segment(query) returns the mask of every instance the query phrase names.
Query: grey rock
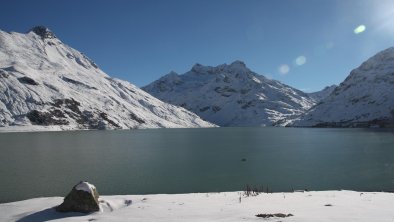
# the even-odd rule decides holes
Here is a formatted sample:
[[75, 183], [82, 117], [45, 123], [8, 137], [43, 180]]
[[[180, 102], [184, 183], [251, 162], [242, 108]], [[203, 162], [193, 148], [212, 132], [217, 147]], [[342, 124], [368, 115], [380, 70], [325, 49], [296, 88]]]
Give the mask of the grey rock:
[[37, 27], [33, 27], [30, 31], [31, 31], [38, 35], [43, 39], [51, 39], [56, 38], [55, 34], [50, 30], [47, 27], [43, 26], [35, 26]]

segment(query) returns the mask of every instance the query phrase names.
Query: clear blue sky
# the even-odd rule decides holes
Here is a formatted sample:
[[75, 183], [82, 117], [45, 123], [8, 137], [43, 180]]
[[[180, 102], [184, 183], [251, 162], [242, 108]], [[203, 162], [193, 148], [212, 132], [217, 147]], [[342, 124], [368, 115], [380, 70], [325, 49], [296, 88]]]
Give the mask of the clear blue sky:
[[[35, 0], [1, 1], [0, 29], [7, 31], [24, 32], [36, 25], [46, 25], [64, 42], [89, 56], [109, 75], [130, 81], [138, 86], [143, 86], [173, 70], [179, 73], [187, 72], [195, 62], [213, 66], [238, 60], [242, 60], [254, 71], [306, 91], [318, 90], [327, 85], [340, 83], [352, 69], [377, 52], [394, 45], [394, 1], [384, 0], [205, 0], [142, 0], [138, 1], [114, 0], [69, 0], [65, 1]], [[361, 25], [365, 25], [365, 31], [355, 34], [354, 30]], [[304, 65], [296, 65], [295, 61], [299, 56], [298, 63]]]

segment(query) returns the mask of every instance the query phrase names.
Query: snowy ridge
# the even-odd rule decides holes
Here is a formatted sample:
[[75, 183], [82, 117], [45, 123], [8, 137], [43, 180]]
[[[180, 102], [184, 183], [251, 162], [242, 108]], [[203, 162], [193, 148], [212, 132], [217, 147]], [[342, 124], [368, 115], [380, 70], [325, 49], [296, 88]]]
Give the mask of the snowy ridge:
[[181, 106], [197, 114], [204, 119], [221, 126], [261, 126], [282, 125], [286, 124], [286, 118], [298, 115], [304, 112], [314, 104], [314, 100], [304, 93], [298, 90], [274, 80], [270, 80], [263, 76], [255, 73], [248, 69], [244, 63], [240, 61], [236, 61], [228, 65], [225, 64], [214, 67], [197, 64], [193, 66], [191, 70], [182, 75], [172, 72], [144, 87], [142, 89], [165, 102]]
[[99, 69], [97, 65], [83, 54], [61, 42], [49, 29], [40, 26], [34, 28], [26, 34], [0, 31], [0, 126], [22, 126], [26, 127], [32, 125], [50, 127], [60, 130], [65, 129], [117, 129], [167, 127], [210, 127], [214, 125], [202, 120], [196, 115], [182, 108], [164, 103], [141, 90], [128, 82], [109, 77], [106, 73]]
[[363, 63], [357, 68], [351, 71], [350, 75], [326, 98], [320, 102], [294, 123], [295, 126], [335, 127], [394, 127], [394, 48], [389, 48], [378, 53]]

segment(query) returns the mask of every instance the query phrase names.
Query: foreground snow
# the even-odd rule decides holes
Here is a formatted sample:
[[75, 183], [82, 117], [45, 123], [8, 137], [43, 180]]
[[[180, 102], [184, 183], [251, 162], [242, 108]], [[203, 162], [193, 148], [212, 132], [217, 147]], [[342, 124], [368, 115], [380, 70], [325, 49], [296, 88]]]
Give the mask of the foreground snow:
[[[104, 196], [100, 197], [102, 212], [87, 215], [68, 213], [57, 213], [52, 208], [62, 202], [62, 197], [40, 198], [17, 202], [0, 204], [0, 221], [46, 221], [50, 220], [63, 221], [301, 221], [305, 222], [310, 221], [392, 221], [394, 217], [394, 212], [391, 208], [394, 204], [394, 194], [388, 193], [365, 193], [350, 191], [320, 191], [316, 192], [305, 192], [262, 194], [252, 197], [241, 196], [241, 203], [239, 198], [242, 192], [211, 193], [159, 195], [140, 195]], [[287, 218], [275, 218], [265, 219], [256, 217], [255, 214], [280, 213], [295, 215]]]

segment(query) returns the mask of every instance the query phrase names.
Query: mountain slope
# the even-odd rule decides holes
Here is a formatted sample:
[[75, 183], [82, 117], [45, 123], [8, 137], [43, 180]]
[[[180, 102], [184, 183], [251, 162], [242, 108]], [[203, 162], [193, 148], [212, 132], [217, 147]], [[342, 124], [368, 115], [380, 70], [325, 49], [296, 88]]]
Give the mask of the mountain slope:
[[338, 86], [336, 85], [330, 85], [332, 86], [328, 86], [321, 90], [316, 92], [311, 93], [307, 93], [309, 97], [313, 99], [317, 102], [318, 102], [324, 99], [330, 95], [335, 89]]
[[268, 79], [249, 70], [242, 61], [236, 61], [229, 65], [225, 64], [214, 67], [204, 66], [197, 64], [188, 72], [182, 75], [173, 72], [142, 88], [142, 89], [165, 102], [181, 106], [197, 114], [204, 119], [221, 126], [266, 126], [278, 124], [286, 124], [286, 118], [301, 114], [315, 103], [307, 94], [274, 80]]
[[163, 127], [208, 127], [213, 125], [202, 120], [196, 115], [182, 108], [164, 103], [141, 90], [128, 82], [112, 78], [99, 69], [96, 64], [83, 54], [61, 42], [50, 30], [44, 27], [36, 27], [26, 34], [0, 31], [0, 126], [30, 125], [53, 126], [58, 129], [116, 129]]
[[351, 72], [349, 76], [326, 98], [319, 103], [293, 124], [296, 126], [340, 127], [370, 127], [374, 126], [389, 127], [394, 127], [394, 48], [390, 48], [376, 54]]

